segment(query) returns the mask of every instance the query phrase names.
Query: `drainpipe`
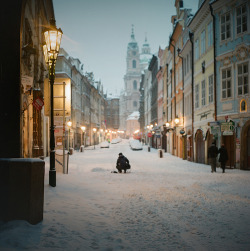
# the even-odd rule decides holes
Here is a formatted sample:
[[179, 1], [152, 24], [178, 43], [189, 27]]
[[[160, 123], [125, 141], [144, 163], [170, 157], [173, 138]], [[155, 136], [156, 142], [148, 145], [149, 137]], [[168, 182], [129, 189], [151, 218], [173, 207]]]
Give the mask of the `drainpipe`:
[[194, 161], [194, 143], [193, 139], [194, 135], [194, 48], [193, 37], [193, 33], [191, 32], [189, 32], [189, 37], [191, 44], [192, 55], [191, 53], [192, 62], [191, 68], [192, 68], [191, 79], [192, 95], [191, 93], [192, 101], [192, 161]]
[[[178, 53], [178, 57], [181, 58], [182, 64], [182, 93], [183, 91], [182, 96], [182, 107], [183, 123], [183, 130], [184, 128], [184, 71], [183, 58], [180, 53], [181, 49], [179, 48], [177, 49]], [[183, 159], [186, 159], [185, 148], [185, 144], [183, 141]], [[184, 137], [183, 140], [184, 142]]]
[[166, 63], [166, 67], [167, 71], [166, 69], [167, 73], [167, 79], [166, 83], [167, 91], [167, 101], [166, 99], [167, 103], [167, 108], [166, 113], [167, 121], [168, 123], [168, 99], [169, 95], [168, 90], [168, 69], [169, 65], [167, 64]]
[[178, 57], [180, 57], [182, 61], [182, 89], [183, 93], [182, 98], [183, 102], [182, 106], [182, 110], [183, 114], [182, 112], [183, 116], [183, 128], [184, 126], [184, 71], [183, 58], [180, 53], [181, 50], [179, 48], [177, 49], [178, 53]]
[[174, 66], [173, 64], [174, 68], [173, 66], [174, 73], [173, 71], [174, 75], [174, 97], [175, 111], [175, 119], [176, 117], [176, 83], [175, 68], [175, 58], [176, 50], [175, 45], [172, 44], [172, 41], [174, 41], [171, 37], [170, 42], [170, 43], [174, 48]]
[[213, 18], [213, 38], [214, 54], [214, 118], [216, 122], [217, 120], [217, 99], [216, 82], [217, 78], [216, 69], [216, 50], [215, 33], [215, 14], [214, 16], [213, 11], [212, 4], [208, 5], [210, 6], [210, 11]]

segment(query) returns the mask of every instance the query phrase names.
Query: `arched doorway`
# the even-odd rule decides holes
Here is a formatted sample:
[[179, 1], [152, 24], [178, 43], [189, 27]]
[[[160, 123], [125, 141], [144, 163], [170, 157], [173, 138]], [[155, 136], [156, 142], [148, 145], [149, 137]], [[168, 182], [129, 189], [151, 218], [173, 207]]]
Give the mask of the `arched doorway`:
[[235, 136], [234, 134], [232, 135], [222, 136], [222, 142], [224, 143], [225, 147], [227, 150], [228, 156], [228, 160], [226, 164], [226, 167], [229, 168], [235, 168], [235, 143], [234, 138], [235, 140]]
[[250, 170], [250, 120], [248, 120], [245, 124], [242, 129], [241, 136], [241, 144], [240, 161], [240, 169], [249, 170]]
[[189, 130], [187, 134], [187, 160], [192, 161], [193, 161], [193, 136], [190, 130]]
[[203, 139], [203, 134], [202, 130], [198, 129], [196, 133], [196, 162], [199, 163], [203, 163], [204, 165], [205, 161], [205, 141]]

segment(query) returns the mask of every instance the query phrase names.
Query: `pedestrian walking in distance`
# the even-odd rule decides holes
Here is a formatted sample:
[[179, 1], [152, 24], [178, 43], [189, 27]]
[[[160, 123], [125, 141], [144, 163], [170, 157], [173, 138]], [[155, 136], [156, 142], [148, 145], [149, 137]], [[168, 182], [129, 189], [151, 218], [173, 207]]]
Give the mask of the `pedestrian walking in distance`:
[[208, 157], [210, 161], [211, 169], [212, 174], [214, 172], [216, 172], [216, 160], [218, 153], [218, 147], [217, 149], [216, 144], [214, 140], [212, 144], [209, 148], [208, 151]]
[[219, 150], [220, 157], [219, 158], [219, 162], [221, 163], [222, 173], [225, 173], [225, 166], [228, 159], [228, 156], [227, 149], [226, 149], [224, 144], [221, 144], [221, 146]]
[[130, 168], [129, 160], [121, 153], [119, 153], [119, 156], [117, 160], [116, 167], [117, 168], [119, 173], [123, 173], [122, 172], [123, 169], [125, 174], [128, 168], [129, 170]]

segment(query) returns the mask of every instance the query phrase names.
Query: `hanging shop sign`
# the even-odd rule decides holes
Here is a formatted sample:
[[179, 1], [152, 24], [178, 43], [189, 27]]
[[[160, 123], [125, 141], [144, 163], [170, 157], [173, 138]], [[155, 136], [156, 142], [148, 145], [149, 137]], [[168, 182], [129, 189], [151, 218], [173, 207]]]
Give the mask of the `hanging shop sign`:
[[152, 133], [148, 133], [147, 135], [148, 137], [152, 137]]
[[228, 136], [233, 135], [235, 127], [235, 123], [232, 121], [228, 122], [221, 122], [221, 131], [223, 136]]
[[38, 97], [33, 101], [33, 105], [36, 109], [36, 110], [40, 111], [42, 108], [44, 104], [43, 100], [39, 97]]

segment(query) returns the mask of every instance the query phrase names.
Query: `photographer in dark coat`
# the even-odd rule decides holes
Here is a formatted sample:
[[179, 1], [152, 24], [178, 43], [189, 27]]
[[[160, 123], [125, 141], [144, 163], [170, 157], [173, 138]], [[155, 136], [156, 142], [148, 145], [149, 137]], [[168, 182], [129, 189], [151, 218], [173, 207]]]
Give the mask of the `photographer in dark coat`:
[[216, 144], [214, 140], [212, 144], [208, 149], [208, 157], [210, 160], [211, 170], [212, 174], [214, 172], [216, 172], [216, 160], [218, 153], [218, 147], [217, 149]]
[[219, 158], [219, 162], [221, 163], [221, 167], [223, 171], [221, 172], [225, 173], [225, 166], [228, 159], [228, 154], [226, 149], [224, 145], [225, 144], [222, 144], [220, 149], [219, 150], [220, 157]]
[[117, 168], [119, 173], [123, 173], [122, 172], [123, 169], [125, 174], [126, 172], [127, 171], [125, 170], [130, 169], [129, 160], [121, 153], [119, 153], [119, 156], [117, 160], [116, 167]]

